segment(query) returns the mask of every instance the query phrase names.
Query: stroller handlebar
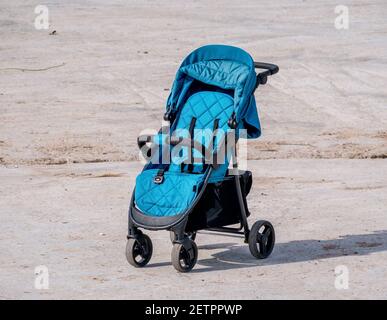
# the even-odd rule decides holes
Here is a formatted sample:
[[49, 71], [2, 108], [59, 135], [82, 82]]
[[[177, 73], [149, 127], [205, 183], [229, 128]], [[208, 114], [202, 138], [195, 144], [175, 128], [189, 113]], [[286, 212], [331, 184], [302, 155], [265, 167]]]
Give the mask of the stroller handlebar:
[[266, 70], [266, 71], [258, 73], [257, 76], [256, 88], [258, 85], [262, 84], [262, 85], [267, 83], [267, 77], [275, 74], [279, 72], [279, 68], [277, 65], [269, 63], [259, 62], [254, 62], [254, 67], [259, 69], [263, 69]]

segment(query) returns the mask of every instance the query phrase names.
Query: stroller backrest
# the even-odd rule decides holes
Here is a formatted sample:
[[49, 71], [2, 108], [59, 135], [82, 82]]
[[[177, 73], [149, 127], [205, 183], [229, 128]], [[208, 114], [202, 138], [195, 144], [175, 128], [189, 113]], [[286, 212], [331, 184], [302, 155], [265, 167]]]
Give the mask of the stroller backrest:
[[[180, 137], [192, 139], [202, 144], [207, 148], [211, 148], [211, 150], [216, 150], [218, 145], [228, 128], [228, 121], [233, 111], [234, 101], [232, 97], [226, 93], [214, 91], [198, 91], [188, 98], [179, 115], [173, 134]], [[180, 154], [174, 157], [169, 170], [187, 172], [198, 173], [203, 172], [205, 166], [203, 154], [196, 150], [189, 150], [186, 148], [182, 148]], [[191, 164], [182, 162], [187, 159], [192, 151]]]

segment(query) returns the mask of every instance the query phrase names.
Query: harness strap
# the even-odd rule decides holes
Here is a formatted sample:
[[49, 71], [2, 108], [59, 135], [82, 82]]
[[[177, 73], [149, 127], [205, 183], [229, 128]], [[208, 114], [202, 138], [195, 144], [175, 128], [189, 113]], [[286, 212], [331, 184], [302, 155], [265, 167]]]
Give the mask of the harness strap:
[[196, 118], [194, 117], [193, 117], [190, 124], [189, 132], [191, 140], [190, 161], [189, 159], [188, 171], [191, 172], [193, 171], [194, 166], [193, 162], [194, 156], [193, 158], [194, 142], [194, 130], [196, 122]]
[[[189, 151], [188, 170], [190, 172], [194, 171], [193, 170], [193, 158], [194, 140], [194, 130], [196, 122], [197, 119], [194, 116], [191, 120], [189, 128], [189, 133], [191, 141], [191, 147]], [[185, 165], [183, 162], [181, 165], [181, 172], [183, 172], [185, 167]]]
[[[194, 168], [193, 159], [194, 159], [193, 155], [194, 145], [194, 130], [197, 118], [193, 117], [190, 123], [189, 130], [189, 132], [191, 140], [191, 148], [189, 157], [189, 161], [188, 165], [187, 170], [192, 173]], [[219, 119], [215, 119], [214, 122], [213, 128], [212, 143], [212, 148], [211, 152], [213, 153], [213, 161], [215, 165], [217, 163], [217, 159], [215, 149], [216, 135], [216, 131], [219, 127]], [[205, 170], [206, 166], [205, 159], [205, 147], [203, 144], [203, 148], [202, 153], [203, 154], [202, 159], [203, 170]], [[184, 172], [185, 167], [186, 163], [182, 162], [180, 166], [181, 172]]]
[[216, 130], [218, 129], [219, 125], [219, 119], [215, 119], [214, 121], [213, 134], [212, 146], [211, 151], [213, 155], [213, 164], [216, 164], [217, 162], [217, 153], [215, 149], [216, 135]]

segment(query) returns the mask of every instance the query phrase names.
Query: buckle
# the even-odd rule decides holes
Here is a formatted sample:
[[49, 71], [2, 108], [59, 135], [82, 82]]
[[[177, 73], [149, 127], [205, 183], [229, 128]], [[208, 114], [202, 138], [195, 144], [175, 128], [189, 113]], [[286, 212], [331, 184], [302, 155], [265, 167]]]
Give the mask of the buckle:
[[153, 180], [153, 182], [157, 184], [161, 184], [164, 180], [164, 170], [162, 169], [160, 169], [157, 173]]
[[157, 174], [154, 178], [153, 182], [157, 184], [161, 184], [163, 181], [163, 176], [157, 176]]

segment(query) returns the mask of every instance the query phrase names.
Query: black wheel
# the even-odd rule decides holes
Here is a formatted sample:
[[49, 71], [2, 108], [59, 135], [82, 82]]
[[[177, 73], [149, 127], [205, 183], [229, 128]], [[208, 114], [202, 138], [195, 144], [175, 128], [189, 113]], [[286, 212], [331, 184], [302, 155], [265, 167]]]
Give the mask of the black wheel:
[[137, 267], [144, 267], [150, 260], [152, 255], [153, 249], [152, 243], [150, 238], [147, 235], [143, 234], [135, 238], [129, 238], [126, 247], [126, 256], [127, 260], [132, 266]]
[[275, 234], [274, 229], [271, 223], [267, 221], [262, 220], [254, 223], [250, 231], [248, 241], [251, 254], [258, 259], [264, 259], [268, 257], [271, 253], [274, 247], [275, 241]]
[[195, 242], [189, 239], [186, 240], [185, 246], [180, 243], [174, 243], [171, 256], [172, 263], [175, 269], [180, 272], [189, 272], [193, 268], [197, 261], [198, 255], [198, 250]]
[[[188, 238], [194, 241], [196, 237], [196, 232], [190, 232], [188, 233], [185, 234], [189, 237]], [[172, 231], [170, 231], [170, 239], [172, 243], [176, 240], [176, 234]]]

